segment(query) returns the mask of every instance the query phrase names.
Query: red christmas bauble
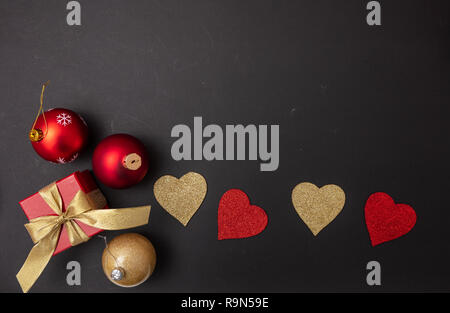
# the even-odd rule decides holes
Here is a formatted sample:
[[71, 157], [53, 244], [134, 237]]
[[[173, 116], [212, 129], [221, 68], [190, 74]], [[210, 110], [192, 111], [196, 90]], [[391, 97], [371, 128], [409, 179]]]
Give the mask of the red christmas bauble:
[[88, 128], [86, 123], [81, 116], [71, 110], [60, 108], [53, 108], [39, 115], [33, 128], [30, 132], [30, 139], [33, 147], [37, 154], [46, 160], [57, 163], [67, 163], [76, 159], [82, 149], [86, 145], [88, 138]]
[[95, 175], [101, 182], [110, 187], [119, 189], [129, 187], [138, 183], [143, 179], [147, 172], [149, 163], [148, 158], [148, 154], [143, 144], [136, 138], [127, 134], [116, 134], [105, 138], [99, 143], [95, 149], [92, 160], [93, 170]]

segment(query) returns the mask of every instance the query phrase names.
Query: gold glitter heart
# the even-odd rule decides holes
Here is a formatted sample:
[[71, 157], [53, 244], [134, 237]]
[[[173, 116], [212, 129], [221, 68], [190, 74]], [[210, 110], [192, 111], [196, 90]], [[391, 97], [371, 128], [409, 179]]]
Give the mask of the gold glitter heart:
[[334, 220], [344, 207], [345, 201], [345, 193], [338, 185], [326, 185], [320, 188], [313, 184], [308, 182], [304, 182], [297, 185], [292, 192], [292, 202], [297, 213], [315, 236], [325, 227]]
[[154, 195], [159, 204], [170, 214], [186, 227], [189, 221], [201, 205], [206, 195], [207, 189], [207, 184], [205, 178], [200, 174], [193, 172], [189, 172], [179, 179], [170, 175], [160, 177], [154, 184]]

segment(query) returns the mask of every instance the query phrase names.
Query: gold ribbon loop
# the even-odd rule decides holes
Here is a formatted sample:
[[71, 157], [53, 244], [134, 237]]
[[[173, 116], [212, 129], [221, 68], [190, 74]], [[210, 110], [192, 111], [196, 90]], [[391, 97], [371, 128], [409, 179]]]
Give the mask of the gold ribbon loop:
[[141, 226], [147, 224], [151, 207], [145, 206], [117, 209], [102, 209], [106, 204], [106, 200], [101, 192], [97, 189], [87, 194], [79, 190], [67, 207], [65, 212], [63, 212], [63, 202], [55, 182], [39, 190], [39, 193], [56, 215], [39, 217], [31, 220], [25, 226], [34, 244], [25, 262], [19, 272], [16, 276], [23, 291], [27, 292], [32, 286], [41, 274], [50, 260], [58, 243], [60, 233], [62, 229], [63, 225], [65, 225], [71, 245], [74, 246], [84, 242], [90, 239], [84, 232], [76, 221], [78, 221], [90, 226], [106, 230], [118, 230]]
[[45, 237], [51, 232], [57, 228], [61, 226], [60, 216], [44, 216], [33, 219], [31, 223], [25, 224], [25, 228], [26, 228], [32, 240], [35, 244]]

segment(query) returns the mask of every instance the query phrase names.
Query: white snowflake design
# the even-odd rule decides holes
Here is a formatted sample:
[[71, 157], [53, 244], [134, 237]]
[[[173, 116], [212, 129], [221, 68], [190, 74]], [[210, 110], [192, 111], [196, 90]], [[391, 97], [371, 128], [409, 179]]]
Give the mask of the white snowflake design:
[[72, 123], [71, 116], [69, 114], [63, 113], [61, 113], [57, 115], [56, 119], [58, 124], [60, 124], [64, 126], [64, 127]]
[[79, 155], [79, 153], [74, 153], [76, 154], [73, 154], [69, 160], [67, 160], [63, 157], [58, 157], [56, 160], [57, 163], [64, 164], [73, 162]]
[[56, 163], [57, 161], [58, 163], [63, 164], [67, 163], [67, 162], [63, 157], [59, 157], [56, 159]]
[[76, 159], [78, 159], [76, 158], [80, 155], [77, 153], [75, 153], [70, 159], [68, 162], [68, 163], [72, 162]]

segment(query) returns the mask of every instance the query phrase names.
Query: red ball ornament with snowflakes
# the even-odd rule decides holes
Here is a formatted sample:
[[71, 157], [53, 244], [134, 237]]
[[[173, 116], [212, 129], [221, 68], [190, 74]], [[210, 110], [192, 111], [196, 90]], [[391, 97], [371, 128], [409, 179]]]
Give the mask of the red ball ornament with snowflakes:
[[115, 134], [105, 138], [99, 143], [95, 149], [92, 160], [93, 171], [95, 175], [101, 182], [110, 187], [120, 189], [129, 187], [134, 185], [141, 181], [147, 173], [149, 164], [148, 154], [143, 144], [136, 138], [127, 134]]
[[55, 108], [44, 112], [39, 115], [30, 132], [29, 137], [33, 147], [37, 154], [46, 160], [57, 163], [67, 163], [76, 159], [83, 148], [86, 144], [88, 139], [88, 129], [87, 125], [80, 115], [70, 110], [62, 108]]

